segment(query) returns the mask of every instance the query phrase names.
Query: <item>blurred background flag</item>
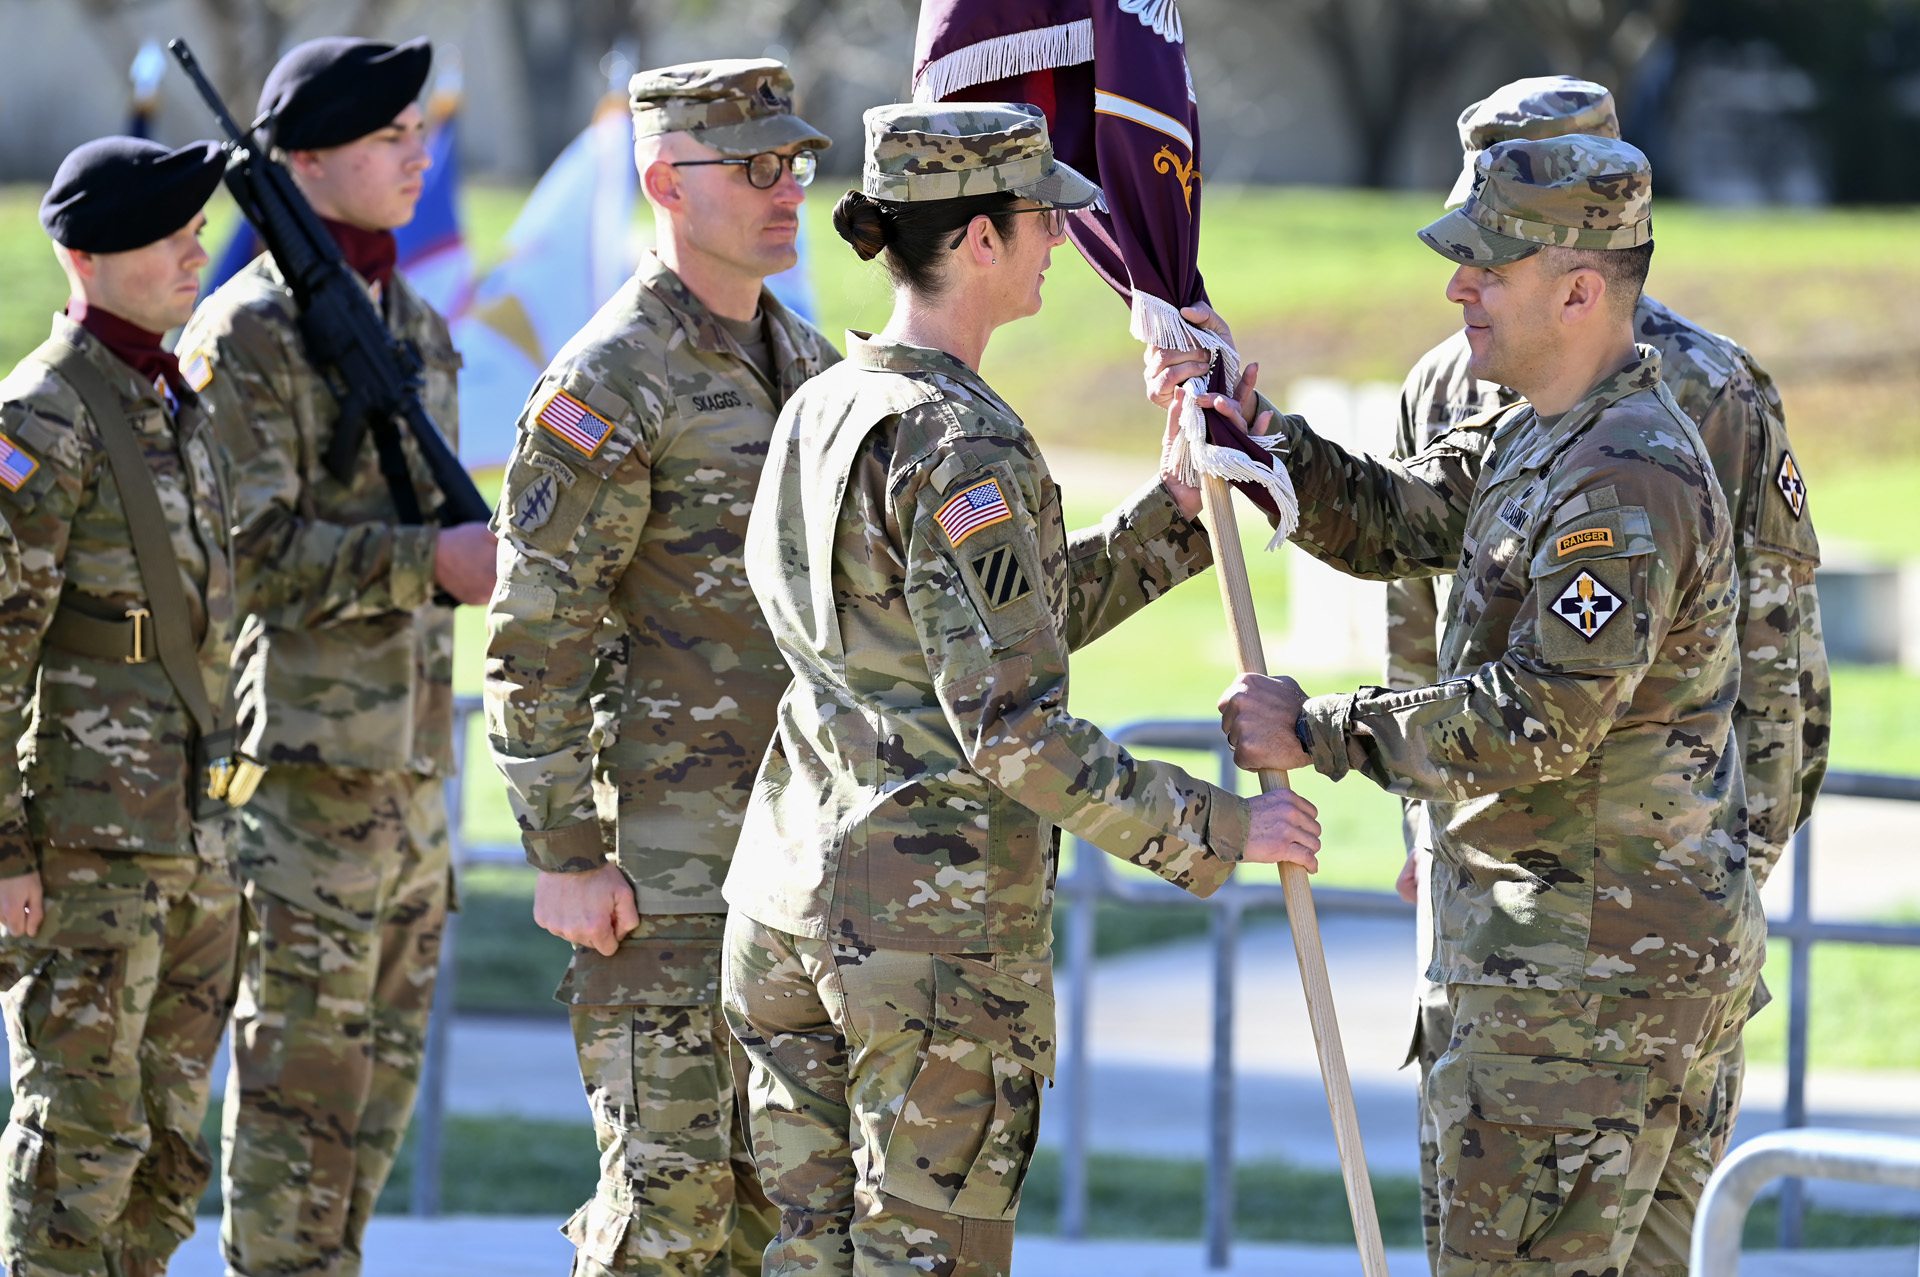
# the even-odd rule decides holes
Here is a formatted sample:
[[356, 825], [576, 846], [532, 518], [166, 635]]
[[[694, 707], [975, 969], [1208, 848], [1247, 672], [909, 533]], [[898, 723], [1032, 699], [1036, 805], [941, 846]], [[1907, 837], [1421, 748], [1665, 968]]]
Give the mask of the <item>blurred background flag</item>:
[[632, 129], [622, 78], [619, 92], [606, 95], [589, 126], [569, 144], [536, 185], [507, 235], [508, 258], [475, 284], [470, 301], [453, 322], [454, 341], [465, 360], [460, 382], [462, 459], [471, 467], [505, 464], [514, 446], [516, 421], [528, 393], [557, 351], [632, 275], [635, 264], [632, 226], [637, 180], [632, 155]]
[[142, 44], [130, 66], [129, 76], [132, 88], [127, 135], [144, 139], [151, 137], [153, 118], [158, 106], [160, 85], [167, 65], [167, 60], [158, 41], [149, 39]]

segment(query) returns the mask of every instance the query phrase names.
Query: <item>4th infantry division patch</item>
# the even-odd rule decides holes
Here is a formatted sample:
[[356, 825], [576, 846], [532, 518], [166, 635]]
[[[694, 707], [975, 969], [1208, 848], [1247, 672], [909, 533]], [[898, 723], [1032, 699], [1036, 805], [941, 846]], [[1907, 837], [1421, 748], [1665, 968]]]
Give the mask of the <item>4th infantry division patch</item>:
[[1032, 594], [1033, 588], [1019, 564], [1011, 546], [1001, 545], [971, 559], [970, 565], [991, 610], [997, 611]]
[[1586, 571], [1581, 571], [1553, 603], [1553, 611], [1578, 632], [1590, 643], [1620, 608], [1620, 600], [1603, 583]]
[[951, 545], [956, 548], [969, 537], [983, 528], [1011, 519], [1012, 515], [996, 480], [988, 478], [961, 491], [947, 501], [934, 516], [948, 537]]

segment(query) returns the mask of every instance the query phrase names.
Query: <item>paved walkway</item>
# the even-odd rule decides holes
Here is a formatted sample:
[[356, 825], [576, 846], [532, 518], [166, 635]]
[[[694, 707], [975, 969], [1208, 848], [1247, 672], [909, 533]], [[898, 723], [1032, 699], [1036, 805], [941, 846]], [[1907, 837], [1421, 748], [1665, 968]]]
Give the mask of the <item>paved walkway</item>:
[[[561, 1277], [569, 1268], [572, 1249], [558, 1233], [556, 1220], [490, 1216], [421, 1221], [398, 1217], [377, 1217], [370, 1229], [363, 1277]], [[1148, 1241], [1069, 1243], [1036, 1236], [1016, 1241], [1014, 1271], [1024, 1277], [1211, 1277], [1222, 1272], [1240, 1277], [1360, 1277], [1356, 1252], [1344, 1247], [1244, 1245], [1235, 1248], [1231, 1269], [1208, 1270], [1203, 1251], [1195, 1244]], [[1745, 1258], [1742, 1277], [1915, 1277], [1917, 1252], [1911, 1248], [1882, 1248], [1837, 1252], [1762, 1252]], [[172, 1277], [221, 1277], [215, 1228], [203, 1227], [171, 1265]], [[1422, 1252], [1389, 1252], [1391, 1277], [1423, 1277], [1428, 1272]]]

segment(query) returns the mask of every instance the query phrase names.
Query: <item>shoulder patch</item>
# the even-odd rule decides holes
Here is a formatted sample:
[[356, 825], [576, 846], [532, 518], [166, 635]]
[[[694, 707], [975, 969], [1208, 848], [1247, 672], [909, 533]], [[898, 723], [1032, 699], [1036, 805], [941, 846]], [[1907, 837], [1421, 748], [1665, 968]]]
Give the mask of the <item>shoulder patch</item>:
[[1570, 626], [1590, 644], [1621, 609], [1621, 599], [1589, 571], [1580, 571], [1551, 604], [1552, 612]]
[[575, 396], [557, 387], [536, 414], [536, 420], [540, 426], [559, 437], [585, 456], [592, 458], [613, 430], [613, 423]]
[[1790, 450], [1783, 450], [1774, 481], [1776, 487], [1784, 498], [1795, 520], [1799, 521], [1803, 514], [1807, 493], [1807, 487]]
[[1557, 537], [1555, 544], [1556, 556], [1562, 557], [1584, 548], [1613, 548], [1615, 544], [1613, 528], [1608, 527], [1591, 527], [1573, 531]]
[[982, 529], [1011, 519], [1012, 513], [1002, 493], [997, 479], [987, 478], [966, 487], [945, 502], [935, 514], [935, 518], [947, 535], [950, 545], [957, 549], [968, 538]]
[[9, 491], [18, 492], [39, 468], [39, 463], [34, 457], [4, 434], [0, 434], [0, 485], [4, 485]]
[[998, 611], [1032, 594], [1034, 588], [1011, 545], [1002, 544], [970, 559], [969, 565], [991, 611]]
[[214, 373], [212, 364], [204, 350], [194, 352], [181, 366], [182, 376], [189, 386], [197, 393], [204, 391], [213, 379]]

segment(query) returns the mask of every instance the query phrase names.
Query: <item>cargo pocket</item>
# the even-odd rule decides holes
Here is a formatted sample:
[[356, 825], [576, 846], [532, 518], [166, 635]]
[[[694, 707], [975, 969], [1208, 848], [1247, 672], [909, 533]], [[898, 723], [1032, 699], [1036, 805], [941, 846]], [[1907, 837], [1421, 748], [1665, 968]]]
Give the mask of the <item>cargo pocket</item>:
[[0, 1163], [4, 1163], [8, 1209], [0, 1214], [0, 1249], [10, 1256], [20, 1255], [34, 1245], [43, 1244], [56, 1202], [57, 1182], [54, 1153], [44, 1133], [13, 1120], [0, 1137]]
[[1432, 1097], [1467, 1101], [1458, 1124], [1440, 1132], [1441, 1239], [1449, 1252], [1479, 1262], [1526, 1260], [1561, 1262], [1602, 1258], [1619, 1234], [1619, 1218], [1632, 1147], [1644, 1117], [1649, 1071], [1645, 1066], [1476, 1054], [1443, 1056], [1429, 1084]]
[[1041, 1079], [1054, 1071], [1054, 1005], [1050, 993], [995, 970], [984, 962], [935, 954], [932, 1026], [925, 1059], [909, 1085], [886, 1145], [881, 1189], [908, 1202], [970, 1219], [1012, 1220], [1037, 1137]]
[[10, 938], [5, 942], [25, 968], [26, 988], [18, 999], [8, 1027], [43, 1066], [75, 1075], [106, 1071], [113, 1066], [121, 1000], [130, 950], [140, 941], [146, 921], [145, 896], [139, 888], [51, 888], [44, 900], [40, 931], [33, 937]]

